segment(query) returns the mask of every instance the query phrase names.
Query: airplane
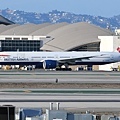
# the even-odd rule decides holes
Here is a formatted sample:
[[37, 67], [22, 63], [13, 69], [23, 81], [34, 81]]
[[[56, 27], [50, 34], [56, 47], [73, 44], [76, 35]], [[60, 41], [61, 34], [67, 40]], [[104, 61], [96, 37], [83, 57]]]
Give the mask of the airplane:
[[75, 52], [76, 51], [70, 52], [41, 52], [43, 51], [37, 52], [18, 52], [20, 51], [12, 52], [0, 52], [0, 65], [33, 65], [41, 67], [39, 68], [50, 69], [54, 69], [63, 65], [66, 67], [64, 68], [68, 68], [69, 65], [87, 65], [87, 66], [92, 68], [93, 65], [102, 65], [112, 63], [119, 62], [120, 60], [120, 49], [117, 48], [118, 52], [90, 52], [86, 51], [82, 52], [83, 51]]

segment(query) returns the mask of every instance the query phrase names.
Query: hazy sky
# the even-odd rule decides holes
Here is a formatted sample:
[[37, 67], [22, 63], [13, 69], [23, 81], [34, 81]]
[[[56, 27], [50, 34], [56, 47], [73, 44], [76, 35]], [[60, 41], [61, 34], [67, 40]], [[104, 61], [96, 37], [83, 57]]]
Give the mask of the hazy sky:
[[100, 16], [98, 15], [105, 17], [111, 17], [115, 15], [120, 15], [120, 0], [0, 0], [0, 9], [4, 9], [9, 8], [13, 10], [22, 10], [28, 12], [46, 13], [53, 10], [56, 10], [70, 12], [80, 14], [87, 14], [91, 15]]

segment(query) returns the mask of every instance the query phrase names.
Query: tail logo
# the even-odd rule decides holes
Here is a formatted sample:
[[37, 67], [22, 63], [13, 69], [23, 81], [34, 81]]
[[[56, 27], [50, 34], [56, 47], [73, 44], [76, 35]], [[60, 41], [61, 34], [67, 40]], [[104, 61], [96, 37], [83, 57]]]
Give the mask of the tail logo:
[[120, 54], [120, 45], [117, 49], [117, 50]]

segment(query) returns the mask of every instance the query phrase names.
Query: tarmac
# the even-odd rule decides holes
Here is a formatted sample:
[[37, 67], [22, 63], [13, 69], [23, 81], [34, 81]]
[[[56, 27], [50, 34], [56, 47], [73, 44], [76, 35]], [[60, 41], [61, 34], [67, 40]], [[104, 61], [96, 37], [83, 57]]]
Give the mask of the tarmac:
[[14, 70], [4, 71], [0, 70], [0, 86], [1, 90], [3, 88], [28, 88], [45, 89], [43, 88], [52, 89], [70, 89], [68, 88], [77, 89], [86, 89], [90, 88], [99, 89], [109, 88], [120, 89], [120, 72], [116, 72], [100, 71], [46, 71], [40, 70], [30, 71], [26, 71]]
[[[101, 111], [108, 112], [119, 112], [120, 104], [120, 97], [119, 99], [120, 93], [120, 76], [119, 72], [93, 71], [45, 71], [41, 70], [29, 71], [22, 71], [14, 70], [16, 71], [11, 70], [13, 71], [0, 71], [0, 87], [1, 89], [0, 94], [1, 102], [0, 100], [1, 105], [6, 104], [11, 104], [17, 107], [17, 108], [22, 107], [40, 107], [45, 108], [49, 107], [49, 102], [60, 102], [61, 106], [61, 109], [65, 109], [70, 111], [91, 110], [101, 112]], [[56, 79], [58, 80], [56, 83]], [[62, 93], [59, 92], [61, 91]]]

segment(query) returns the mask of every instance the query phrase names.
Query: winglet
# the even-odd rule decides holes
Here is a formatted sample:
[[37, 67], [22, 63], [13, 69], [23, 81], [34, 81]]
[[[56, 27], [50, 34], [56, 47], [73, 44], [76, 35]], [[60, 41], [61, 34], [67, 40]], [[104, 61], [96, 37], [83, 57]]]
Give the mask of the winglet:
[[120, 45], [117, 49], [117, 50], [120, 54]]

